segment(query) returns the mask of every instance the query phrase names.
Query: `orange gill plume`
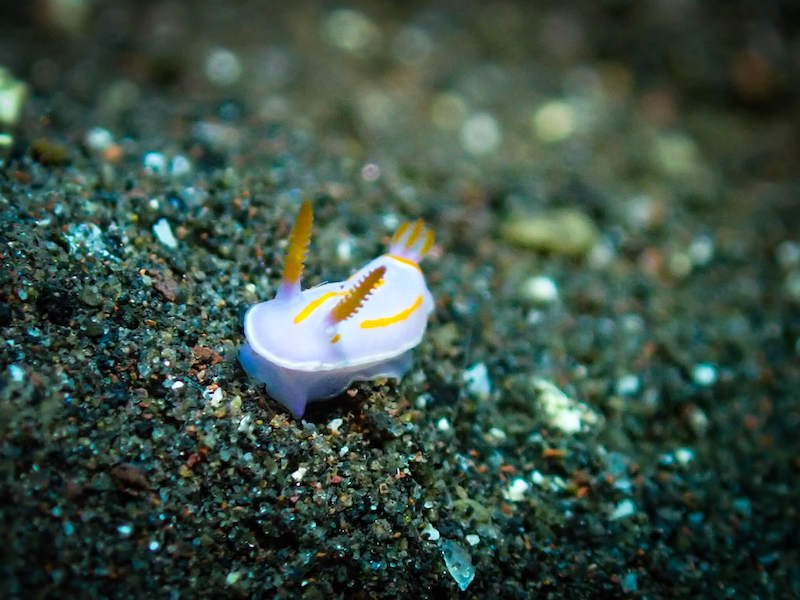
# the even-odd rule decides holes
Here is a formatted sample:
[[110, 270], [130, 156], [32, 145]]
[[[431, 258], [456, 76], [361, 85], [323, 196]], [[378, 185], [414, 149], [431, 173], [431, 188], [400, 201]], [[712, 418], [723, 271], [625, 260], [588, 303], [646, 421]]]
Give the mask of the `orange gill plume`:
[[362, 306], [374, 289], [379, 286], [382, 279], [386, 271], [386, 267], [382, 266], [371, 271], [334, 306], [330, 313], [329, 318], [332, 324], [341, 322], [354, 315]]
[[397, 229], [394, 234], [391, 241], [391, 245], [397, 244], [401, 239], [405, 232], [409, 226], [409, 222], [403, 222]]
[[413, 228], [406, 242], [405, 247], [408, 250], [412, 249], [422, 231], [424, 226], [424, 222], [419, 218], [414, 224]]
[[300, 283], [303, 272], [305, 255], [309, 244], [313, 220], [313, 214], [310, 202], [306, 200], [302, 204], [290, 235], [286, 256], [283, 277], [283, 285], [292, 287]]
[[434, 243], [435, 237], [433, 230], [426, 227], [425, 234], [425, 239], [419, 253], [420, 258], [426, 255], [430, 250]]

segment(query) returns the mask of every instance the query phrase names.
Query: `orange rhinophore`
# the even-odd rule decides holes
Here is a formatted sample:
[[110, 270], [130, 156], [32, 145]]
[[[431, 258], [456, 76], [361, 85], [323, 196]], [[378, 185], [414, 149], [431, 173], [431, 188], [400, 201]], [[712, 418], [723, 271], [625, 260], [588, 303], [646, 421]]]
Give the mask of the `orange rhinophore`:
[[415, 223], [411, 232], [406, 242], [405, 246], [406, 250], [412, 249], [422, 231], [424, 226], [424, 222], [419, 218]]
[[434, 232], [430, 229], [426, 230], [425, 240], [419, 254], [421, 258], [428, 253], [432, 247], [434, 243], [435, 237]]
[[313, 218], [312, 208], [309, 201], [303, 201], [301, 207], [291, 232], [287, 249], [282, 284], [278, 294], [279, 296], [300, 291], [300, 285], [303, 272], [305, 256], [310, 240]]
[[393, 235], [391, 241], [391, 245], [397, 244], [401, 239], [410, 224], [407, 222], [403, 222], [398, 228]]
[[330, 320], [333, 324], [342, 322], [355, 314], [362, 306], [374, 289], [379, 286], [382, 279], [386, 271], [386, 266], [380, 266], [370, 272], [336, 304], [330, 312]]

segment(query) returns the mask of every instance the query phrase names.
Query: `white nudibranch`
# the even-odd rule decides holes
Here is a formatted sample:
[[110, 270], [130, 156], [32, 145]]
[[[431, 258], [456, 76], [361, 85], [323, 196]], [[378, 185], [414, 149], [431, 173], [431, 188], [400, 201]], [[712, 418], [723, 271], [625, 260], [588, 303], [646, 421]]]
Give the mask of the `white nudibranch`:
[[342, 282], [327, 283], [305, 290], [300, 289], [305, 255], [310, 240], [313, 217], [310, 203], [306, 201], [302, 205], [290, 235], [282, 281], [274, 299], [257, 304], [248, 309], [244, 321], [245, 343], [240, 350], [239, 359], [245, 371], [266, 386], [267, 393], [282, 404], [298, 419], [303, 415], [308, 402], [332, 397], [342, 392], [354, 381], [381, 378], [400, 379], [411, 365], [411, 349], [421, 341], [434, 303], [418, 263], [433, 245], [434, 234], [422, 221], [401, 224], [392, 238], [387, 253], [373, 260]]

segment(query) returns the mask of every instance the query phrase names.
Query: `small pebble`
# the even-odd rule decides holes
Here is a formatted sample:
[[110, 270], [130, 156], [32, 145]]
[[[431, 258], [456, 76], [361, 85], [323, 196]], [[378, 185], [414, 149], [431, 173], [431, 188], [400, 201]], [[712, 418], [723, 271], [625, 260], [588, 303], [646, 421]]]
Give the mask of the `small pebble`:
[[208, 386], [203, 392], [203, 396], [209, 403], [213, 408], [217, 408], [220, 404], [223, 399], [224, 395], [222, 388], [215, 386]]
[[336, 248], [336, 256], [339, 262], [343, 264], [349, 264], [352, 260], [353, 241], [349, 237], [338, 241]]
[[751, 518], [752, 514], [752, 505], [749, 499], [745, 497], [741, 497], [743, 498], [738, 498], [733, 501], [733, 507], [739, 515], [745, 518]]
[[687, 134], [675, 132], [668, 132], [657, 137], [653, 146], [653, 158], [656, 165], [666, 174], [681, 177], [691, 176], [696, 173], [701, 164], [701, 157], [695, 141]]
[[160, 243], [169, 249], [173, 250], [178, 247], [178, 242], [173, 233], [169, 222], [164, 218], [160, 218], [153, 226], [153, 232]]
[[90, 151], [97, 153], [101, 153], [111, 146], [114, 142], [114, 138], [110, 131], [102, 127], [93, 127], [86, 132], [85, 139], [85, 144]]
[[462, 379], [465, 384], [467, 391], [480, 400], [486, 400], [490, 397], [492, 390], [492, 384], [488, 374], [488, 370], [485, 364], [481, 362], [473, 365], [466, 369], [462, 375]]
[[790, 272], [786, 277], [784, 286], [789, 299], [796, 302], [800, 302], [800, 270]]
[[25, 99], [27, 95], [27, 86], [24, 82], [14, 79], [10, 71], [4, 67], [0, 67], [0, 123], [8, 125], [14, 125], [19, 119]]
[[498, 441], [503, 441], [507, 439], [507, 435], [503, 430], [496, 427], [489, 428], [488, 434], [493, 440]]
[[157, 152], [147, 152], [143, 158], [143, 164], [145, 171], [148, 175], [155, 176], [163, 175], [166, 173], [167, 161], [163, 153]]
[[780, 243], [776, 251], [776, 257], [779, 264], [785, 268], [789, 268], [797, 266], [800, 262], [800, 244], [790, 240], [786, 240]]
[[689, 247], [688, 253], [694, 266], [704, 266], [712, 261], [714, 254], [714, 241], [709, 235], [701, 235], [694, 239], [691, 243]]
[[559, 142], [565, 140], [573, 134], [575, 129], [575, 117], [572, 108], [566, 103], [562, 101], [552, 101], [546, 103], [536, 110], [532, 118], [532, 124], [534, 133], [539, 140], [543, 142], [550, 143]]
[[12, 381], [19, 383], [23, 382], [25, 378], [25, 371], [17, 365], [13, 364], [9, 366], [9, 372], [11, 376]]
[[568, 434], [572, 434], [580, 432], [584, 424], [594, 425], [600, 422], [601, 417], [586, 405], [571, 398], [550, 382], [541, 378], [533, 378], [532, 386], [542, 411], [547, 417], [550, 425]]
[[170, 163], [170, 174], [175, 177], [181, 177], [190, 173], [192, 168], [191, 163], [187, 157], [181, 154], [174, 156]]
[[627, 499], [620, 502], [614, 509], [609, 517], [611, 521], [619, 520], [633, 515], [636, 511], [636, 506], [633, 501]]
[[690, 408], [687, 416], [689, 425], [693, 432], [699, 437], [704, 437], [708, 430], [710, 423], [708, 417], [702, 409], [696, 406]]
[[511, 502], [518, 502], [524, 499], [526, 493], [531, 486], [522, 478], [514, 478], [511, 482], [508, 488], [504, 493], [504, 497]]
[[380, 30], [364, 13], [351, 9], [343, 8], [332, 11], [323, 24], [323, 34], [329, 43], [340, 49], [353, 54], [359, 54], [363, 53], [380, 38]]
[[694, 459], [695, 455], [694, 451], [689, 448], [677, 448], [674, 454], [676, 459], [678, 463], [684, 466], [690, 463]]
[[428, 393], [423, 393], [418, 396], [415, 401], [415, 405], [417, 409], [423, 410], [427, 407], [430, 402], [433, 401], [433, 396]]
[[381, 172], [379, 166], [375, 163], [366, 163], [361, 170], [361, 176], [364, 181], [369, 182], [373, 182], [377, 181], [380, 177]]
[[485, 155], [497, 150], [502, 140], [502, 134], [499, 125], [493, 116], [487, 113], [477, 113], [467, 118], [461, 129], [460, 137], [463, 148], [470, 154], [478, 156]]
[[501, 234], [504, 239], [522, 247], [569, 256], [581, 256], [587, 254], [595, 244], [599, 236], [598, 230], [592, 220], [582, 212], [572, 209], [555, 209], [541, 214], [526, 216], [515, 215], [507, 219], [501, 227]]
[[444, 130], [453, 131], [459, 129], [467, 118], [468, 111], [466, 102], [459, 96], [449, 93], [442, 93], [434, 97], [431, 108], [431, 121], [438, 127]]
[[632, 593], [637, 591], [638, 589], [637, 575], [633, 572], [627, 572], [621, 579], [620, 584], [623, 591], [627, 593]]
[[228, 573], [225, 580], [225, 585], [230, 586], [234, 585], [242, 578], [242, 572], [237, 570], [238, 571], [232, 571]]
[[242, 418], [237, 428], [237, 432], [244, 433], [248, 435], [252, 434], [253, 430], [253, 420], [251, 414], [245, 414]]
[[300, 482], [303, 478], [306, 473], [307, 473], [308, 469], [307, 467], [300, 467], [290, 475], [295, 482]]
[[620, 377], [617, 382], [616, 387], [617, 394], [621, 396], [634, 396], [639, 392], [640, 386], [639, 378], [635, 375], [631, 374], [627, 374]]
[[65, 237], [71, 254], [86, 253], [107, 258], [111, 256], [106, 247], [102, 230], [94, 223], [69, 224]]
[[440, 534], [439, 530], [435, 528], [431, 523], [427, 523], [421, 534], [426, 540], [433, 542], [440, 540]]
[[559, 293], [557, 285], [550, 277], [544, 276], [536, 276], [528, 279], [523, 283], [521, 295], [524, 299], [535, 304], [545, 305], [555, 303], [559, 298]]
[[698, 363], [693, 367], [692, 374], [693, 381], [698, 385], [705, 387], [713, 385], [717, 379], [717, 371], [715, 366], [709, 363]]
[[433, 42], [430, 35], [424, 30], [418, 27], [410, 26], [402, 29], [397, 33], [392, 41], [392, 51], [396, 58], [402, 63], [408, 66], [417, 66], [424, 62], [429, 56], [433, 48]]
[[690, 256], [686, 253], [681, 251], [678, 251], [670, 254], [668, 261], [668, 269], [671, 274], [677, 278], [684, 278], [690, 274], [693, 266]]
[[211, 83], [219, 87], [227, 87], [236, 83], [239, 79], [242, 73], [242, 66], [236, 54], [225, 48], [214, 48], [206, 58], [205, 69], [206, 76]]

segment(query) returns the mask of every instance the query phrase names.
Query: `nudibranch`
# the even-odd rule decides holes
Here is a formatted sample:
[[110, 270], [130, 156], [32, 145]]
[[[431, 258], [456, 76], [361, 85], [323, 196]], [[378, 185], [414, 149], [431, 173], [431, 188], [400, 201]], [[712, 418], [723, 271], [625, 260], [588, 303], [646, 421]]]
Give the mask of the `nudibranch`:
[[413, 225], [404, 221], [393, 235], [387, 253], [374, 259], [342, 282], [327, 283], [305, 290], [301, 286], [305, 255], [310, 241], [313, 218], [311, 204], [307, 201], [302, 204], [289, 238], [282, 281], [274, 299], [256, 304], [249, 308], [244, 319], [245, 342], [239, 353], [240, 362], [247, 373], [266, 386], [267, 393], [282, 404], [297, 418], [302, 417], [308, 402], [329, 398], [342, 392], [354, 381], [381, 378], [400, 379], [411, 365], [411, 351], [422, 339], [434, 304], [419, 263], [435, 242], [433, 232], [419, 219]]

